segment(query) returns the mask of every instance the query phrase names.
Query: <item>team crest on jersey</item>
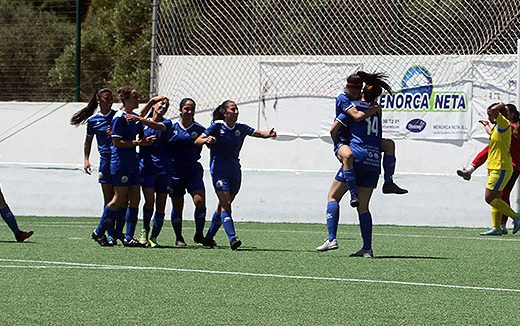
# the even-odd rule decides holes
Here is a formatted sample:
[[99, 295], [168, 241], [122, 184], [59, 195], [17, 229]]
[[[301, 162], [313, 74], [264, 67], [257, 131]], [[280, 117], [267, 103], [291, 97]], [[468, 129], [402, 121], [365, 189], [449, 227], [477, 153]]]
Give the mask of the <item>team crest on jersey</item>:
[[127, 183], [129, 179], [128, 176], [122, 176], [121, 179], [122, 184], [123, 183]]
[[235, 136], [239, 137], [241, 133], [240, 134], [240, 130], [236, 130], [235, 132]]
[[224, 184], [225, 183], [221, 180], [219, 180], [216, 182], [216, 186], [220, 188], [222, 188]]
[[198, 135], [195, 131], [191, 133], [191, 135], [192, 139], [196, 139], [198, 136]]

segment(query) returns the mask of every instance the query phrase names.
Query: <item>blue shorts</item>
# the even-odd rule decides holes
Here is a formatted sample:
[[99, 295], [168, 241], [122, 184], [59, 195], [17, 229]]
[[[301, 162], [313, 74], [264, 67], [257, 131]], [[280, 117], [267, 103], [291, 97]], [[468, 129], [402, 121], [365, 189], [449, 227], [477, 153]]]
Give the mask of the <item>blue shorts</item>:
[[99, 166], [98, 181], [101, 184], [112, 184], [112, 178], [110, 168], [110, 161], [111, 159], [110, 154], [108, 156], [104, 155], [100, 156]]
[[156, 193], [169, 193], [170, 178], [168, 174], [164, 172], [159, 174], [152, 172], [141, 171], [141, 175], [142, 183], [141, 181], [142, 188], [153, 188]]
[[141, 183], [141, 176], [139, 172], [135, 173], [119, 173], [113, 174], [111, 175], [112, 181], [112, 185], [115, 187], [126, 187], [136, 185], [140, 185]]
[[187, 192], [191, 194], [195, 191], [200, 190], [204, 190], [205, 188], [203, 180], [203, 169], [199, 162], [193, 169], [187, 170], [180, 173], [173, 173], [170, 180], [170, 197], [182, 197]]
[[232, 174], [228, 173], [215, 173], [217, 172], [212, 173], [212, 178], [213, 186], [216, 192], [220, 192], [225, 191], [229, 192], [233, 197], [239, 192], [241, 185], [241, 172], [239, 169], [237, 173]]
[[[355, 166], [356, 180], [356, 186], [370, 188], [375, 189], [377, 186], [380, 174], [379, 172], [367, 169], [360, 168], [359, 166]], [[344, 182], [343, 175], [343, 170], [342, 165], [336, 174], [334, 179], [340, 182]]]

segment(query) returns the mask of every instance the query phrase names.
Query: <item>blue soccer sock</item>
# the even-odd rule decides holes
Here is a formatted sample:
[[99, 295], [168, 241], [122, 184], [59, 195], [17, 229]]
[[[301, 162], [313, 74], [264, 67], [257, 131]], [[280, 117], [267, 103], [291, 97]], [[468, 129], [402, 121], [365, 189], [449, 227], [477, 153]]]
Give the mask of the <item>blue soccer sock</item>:
[[175, 235], [177, 239], [181, 239], [182, 237], [182, 212], [176, 212], [173, 210], [172, 209], [171, 216], [171, 221], [173, 229], [174, 229]]
[[352, 199], [354, 197], [356, 198], [358, 197], [358, 193], [356, 183], [356, 177], [355, 170], [353, 169], [345, 169], [347, 170], [343, 170], [343, 174], [344, 180], [349, 190]]
[[96, 235], [100, 235], [99, 236], [104, 234], [108, 227], [108, 221], [110, 221], [110, 217], [112, 217], [112, 214], [110, 214], [110, 207], [107, 203], [104, 208], [100, 221], [95, 231]]
[[123, 234], [123, 231], [125, 224], [126, 210], [128, 209], [124, 208], [119, 208], [116, 213], [115, 218], [115, 230], [114, 232], [116, 236]]
[[218, 231], [221, 225], [221, 216], [219, 212], [217, 211], [215, 211], [212, 217], [212, 219], [207, 233], [205, 237], [206, 240], [212, 240]]
[[363, 240], [363, 245], [362, 249], [366, 251], [371, 250], [372, 248], [372, 219], [371, 214], [370, 212], [366, 212], [359, 215], [359, 219], [361, 235]]
[[14, 234], [16, 237], [20, 232], [20, 231], [16, 221], [15, 217], [8, 206], [4, 207], [5, 208], [0, 209], [0, 213], [3, 219], [8, 226]]
[[234, 238], [236, 238], [236, 235], [233, 222], [231, 215], [231, 212], [225, 211], [221, 211], [221, 216], [222, 224], [228, 237], [229, 241], [230, 241]]
[[384, 154], [382, 163], [384, 172], [384, 181], [387, 182], [393, 182], [393, 178], [395, 171], [396, 158], [394, 155], [390, 155]]
[[143, 209], [143, 228], [147, 233], [150, 232], [150, 224], [152, 217], [153, 213], [153, 209], [148, 208], [144, 206]]
[[335, 201], [329, 201], [327, 204], [326, 215], [326, 219], [328, 234], [328, 240], [331, 241], [335, 239], [336, 239], [339, 220], [339, 204]]
[[165, 213], [163, 213], [155, 212], [153, 220], [153, 227], [151, 235], [151, 238], [155, 238], [159, 236], [160, 232], [161, 232], [164, 221]]
[[200, 209], [196, 208], [194, 213], [195, 229], [196, 227], [195, 234], [197, 235], [201, 234], [202, 236], [205, 223], [206, 212], [206, 208], [205, 207]]
[[137, 225], [138, 217], [138, 208], [128, 207], [127, 209], [125, 218], [126, 222], [126, 233], [125, 237], [127, 241], [129, 241], [134, 237], [135, 231]]

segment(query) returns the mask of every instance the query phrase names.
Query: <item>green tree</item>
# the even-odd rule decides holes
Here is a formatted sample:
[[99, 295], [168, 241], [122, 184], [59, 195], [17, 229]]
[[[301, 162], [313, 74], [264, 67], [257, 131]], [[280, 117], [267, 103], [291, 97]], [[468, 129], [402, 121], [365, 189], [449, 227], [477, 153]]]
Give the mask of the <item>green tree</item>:
[[11, 100], [26, 101], [33, 100], [44, 101], [54, 100], [58, 90], [48, 83], [48, 72], [53, 66], [56, 58], [62, 53], [63, 45], [67, 43], [74, 34], [74, 25], [51, 12], [37, 10], [30, 1], [26, 2], [16, 2], [4, 0], [0, 0], [0, 99], [5, 100]]
[[[81, 99], [87, 101], [95, 89], [101, 86], [107, 86], [115, 89], [122, 86], [129, 85], [137, 87], [143, 94], [147, 94], [149, 87], [151, 23], [152, 6], [149, 0], [129, 0], [121, 1], [93, 0], [82, 27], [81, 50]], [[74, 83], [74, 65], [75, 45], [70, 41], [49, 75], [51, 84], [64, 90], [61, 95], [63, 100], [72, 100]]]

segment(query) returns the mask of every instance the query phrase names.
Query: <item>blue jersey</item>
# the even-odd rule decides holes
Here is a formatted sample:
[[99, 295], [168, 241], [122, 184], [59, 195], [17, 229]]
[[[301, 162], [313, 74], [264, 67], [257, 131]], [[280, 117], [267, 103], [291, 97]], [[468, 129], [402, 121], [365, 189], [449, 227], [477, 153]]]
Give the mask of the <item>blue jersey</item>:
[[345, 112], [349, 109], [354, 106], [354, 105], [347, 94], [345, 93], [341, 93], [336, 99], [336, 116], [337, 118], [340, 114]]
[[[112, 123], [112, 138], [119, 138], [126, 141], [131, 141], [135, 140], [137, 135], [143, 135], [143, 125], [139, 122], [129, 121], [125, 118], [127, 114], [138, 115], [132, 112], [128, 113], [120, 109], [114, 116]], [[112, 146], [111, 173], [114, 174], [120, 171], [138, 171], [139, 165], [135, 147], [125, 148], [119, 148], [113, 145]]]
[[203, 133], [208, 136], [213, 136], [216, 138], [216, 142], [210, 145], [210, 167], [212, 174], [215, 170], [220, 171], [233, 170], [240, 169], [239, 154], [246, 136], [254, 134], [255, 129], [247, 125], [243, 124], [237, 122], [231, 129], [221, 119], [211, 124]]
[[165, 131], [160, 131], [147, 126], [143, 126], [143, 137], [156, 136], [156, 140], [152, 145], [141, 147], [139, 155], [140, 159], [140, 168], [154, 174], [167, 173], [171, 173], [171, 162], [168, 147], [168, 137], [172, 129], [172, 121], [168, 119], [164, 119], [160, 122], [165, 125]]
[[[340, 114], [344, 113], [351, 108], [355, 107], [354, 103], [350, 100], [349, 96], [345, 93], [341, 93], [336, 99], [336, 119]], [[335, 149], [339, 143], [344, 144], [348, 144], [350, 141], [350, 139], [348, 131], [348, 127], [342, 126], [338, 134], [338, 138], [337, 143], [333, 144]]]
[[[379, 115], [373, 115], [361, 121], [356, 122], [346, 113], [342, 113], [335, 119], [348, 129], [348, 136], [350, 139], [350, 147], [357, 162], [362, 164], [365, 169], [373, 171], [380, 172], [381, 150], [382, 131], [381, 116]], [[363, 101], [354, 101], [353, 103], [360, 112], [371, 108], [371, 104]]]
[[196, 122], [187, 128], [185, 128], [177, 121], [173, 126], [169, 134], [168, 141], [168, 146], [173, 166], [173, 172], [176, 173], [197, 168], [199, 159], [200, 159], [202, 147], [194, 145], [194, 141], [206, 130], [203, 126]]
[[112, 142], [110, 134], [108, 133], [108, 129], [116, 112], [118, 112], [114, 110], [110, 110], [108, 114], [104, 115], [100, 112], [88, 118], [87, 123], [87, 127], [86, 131], [87, 135], [96, 137], [98, 151], [101, 156], [110, 156], [111, 152], [111, 148]]

